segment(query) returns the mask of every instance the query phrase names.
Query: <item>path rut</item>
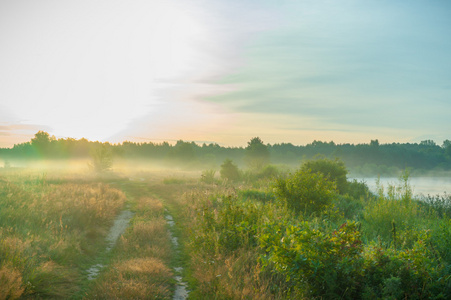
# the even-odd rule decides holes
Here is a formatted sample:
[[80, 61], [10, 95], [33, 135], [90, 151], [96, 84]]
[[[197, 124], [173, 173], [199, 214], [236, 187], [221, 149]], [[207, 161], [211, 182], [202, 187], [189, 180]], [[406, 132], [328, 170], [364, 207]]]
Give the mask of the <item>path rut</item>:
[[[108, 253], [115, 245], [119, 237], [124, 233], [128, 226], [131, 218], [133, 217], [134, 213], [129, 210], [124, 210], [117, 216], [108, 234], [105, 239], [107, 243], [107, 246], [104, 253]], [[87, 270], [88, 276], [88, 280], [92, 280], [96, 278], [101, 270], [106, 265], [100, 264], [96, 264], [92, 266]]]

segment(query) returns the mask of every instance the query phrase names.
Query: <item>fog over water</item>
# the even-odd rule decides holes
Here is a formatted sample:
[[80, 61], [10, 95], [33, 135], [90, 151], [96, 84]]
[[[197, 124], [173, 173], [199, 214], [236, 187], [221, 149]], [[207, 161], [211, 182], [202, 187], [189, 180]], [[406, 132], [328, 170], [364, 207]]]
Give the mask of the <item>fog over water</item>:
[[[451, 177], [413, 177], [409, 179], [409, 183], [412, 188], [414, 195], [429, 195], [427, 194], [434, 195], [446, 193], [447, 194], [451, 194]], [[401, 184], [399, 178], [395, 177], [380, 177], [380, 183], [386, 191], [388, 186], [391, 185], [400, 186]], [[354, 178], [360, 181], [364, 181], [369, 187], [371, 191], [376, 192], [377, 183], [376, 185], [377, 177], [372, 177], [370, 178]]]

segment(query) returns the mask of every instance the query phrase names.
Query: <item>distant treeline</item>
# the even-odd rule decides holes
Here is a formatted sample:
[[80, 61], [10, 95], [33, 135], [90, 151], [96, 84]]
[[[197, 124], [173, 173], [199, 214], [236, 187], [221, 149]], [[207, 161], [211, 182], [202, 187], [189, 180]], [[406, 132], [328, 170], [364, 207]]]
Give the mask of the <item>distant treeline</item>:
[[269, 160], [271, 164], [299, 165], [303, 161], [311, 159], [319, 155], [324, 157], [341, 159], [352, 172], [357, 175], [377, 175], [386, 176], [395, 175], [398, 171], [410, 168], [419, 173], [431, 171], [451, 171], [451, 140], [445, 140], [442, 145], [437, 145], [433, 140], [426, 140], [419, 143], [403, 143], [379, 144], [378, 140], [373, 140], [368, 144], [336, 144], [332, 142], [314, 141], [310, 144], [297, 146], [290, 143], [272, 144], [265, 144], [258, 138], [252, 138], [247, 147], [224, 147], [214, 143], [199, 145], [193, 142], [185, 142], [181, 140], [172, 145], [167, 142], [157, 143], [148, 142], [144, 143], [126, 142], [115, 144], [88, 141], [84, 139], [77, 140], [72, 138], [58, 139], [40, 130], [30, 142], [17, 144], [12, 148], [0, 148], [0, 159], [7, 163], [19, 160], [54, 159], [89, 159], [94, 151], [100, 147], [108, 148], [114, 159], [160, 161], [171, 165], [198, 168], [214, 168], [218, 166], [226, 159], [230, 159], [240, 166], [246, 166], [246, 157], [259, 154], [261, 150], [250, 152], [255, 143], [269, 153]]

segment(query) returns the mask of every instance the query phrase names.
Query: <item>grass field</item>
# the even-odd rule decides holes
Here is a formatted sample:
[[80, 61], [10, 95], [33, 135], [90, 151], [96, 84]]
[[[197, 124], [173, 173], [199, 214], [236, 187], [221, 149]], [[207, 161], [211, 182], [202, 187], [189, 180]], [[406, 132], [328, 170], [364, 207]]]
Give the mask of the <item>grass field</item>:
[[[378, 195], [370, 194], [363, 183], [342, 182], [343, 194], [337, 191], [334, 184], [316, 184], [317, 180], [330, 180], [305, 171], [274, 175], [274, 169], [266, 175], [249, 173], [238, 181], [224, 180], [213, 176], [206, 181], [199, 172], [143, 172], [124, 175], [113, 174], [97, 176], [91, 174], [16, 170], [0, 171], [0, 299], [172, 299], [184, 282], [188, 283], [189, 299], [426, 299], [445, 299], [451, 295], [451, 209], [449, 196], [431, 196], [420, 201], [413, 198], [407, 177], [402, 178], [398, 186], [379, 187]], [[124, 211], [129, 213], [127, 228], [115, 242], [108, 241], [110, 230]], [[310, 200], [319, 196], [324, 197], [322, 206], [299, 206], [298, 201]], [[96, 271], [93, 277], [90, 272], [94, 265]], [[297, 201], [293, 206], [287, 201]]]
[[[149, 193], [149, 180], [137, 182], [130, 181], [128, 177], [96, 178], [84, 173], [72, 174], [9, 170], [0, 174], [0, 299], [35, 298], [72, 299], [131, 299], [152, 297], [158, 299], [171, 299], [174, 289], [173, 271], [170, 267], [173, 250], [170, 241], [163, 203]], [[133, 216], [126, 231], [118, 240], [110, 252], [106, 236], [115, 219], [125, 209], [132, 211]], [[89, 280], [88, 270], [93, 265], [102, 266], [96, 279]]]

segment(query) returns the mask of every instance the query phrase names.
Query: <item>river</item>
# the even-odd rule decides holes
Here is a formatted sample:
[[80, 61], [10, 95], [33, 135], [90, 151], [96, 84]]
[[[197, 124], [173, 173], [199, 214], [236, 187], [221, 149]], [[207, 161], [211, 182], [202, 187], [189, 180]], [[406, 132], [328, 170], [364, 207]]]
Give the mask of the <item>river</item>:
[[[409, 177], [409, 183], [412, 188], [414, 195], [429, 195], [427, 194], [434, 195], [438, 194], [442, 195], [446, 192], [447, 195], [451, 194], [451, 177]], [[388, 185], [393, 185], [397, 186], [401, 185], [399, 178], [393, 177], [381, 177], [380, 182], [384, 187], [386, 192]], [[376, 184], [377, 178], [371, 177], [373, 178], [351, 178], [359, 181], [363, 181], [367, 184], [371, 191], [376, 192]]]

